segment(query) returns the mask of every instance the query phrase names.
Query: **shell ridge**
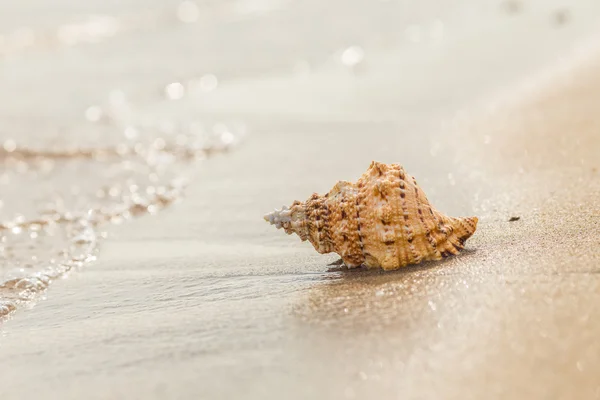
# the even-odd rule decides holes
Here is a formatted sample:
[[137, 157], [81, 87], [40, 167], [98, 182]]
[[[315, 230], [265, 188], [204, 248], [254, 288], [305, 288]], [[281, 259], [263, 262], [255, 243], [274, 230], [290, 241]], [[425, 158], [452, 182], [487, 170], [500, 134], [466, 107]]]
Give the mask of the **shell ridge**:
[[[424, 257], [429, 257], [433, 251], [434, 253], [434, 248], [431, 244], [429, 237], [430, 232], [425, 223], [421, 206], [422, 200], [420, 194], [421, 194], [415, 178], [414, 179], [414, 175], [412, 178], [415, 192], [417, 209], [418, 219], [425, 235], [427, 242], [424, 239], [423, 242], [428, 254]], [[426, 196], [423, 201], [427, 201]], [[429, 249], [427, 246], [429, 243]]]
[[337, 226], [338, 230], [336, 234], [338, 241], [334, 241], [335, 251], [341, 256], [344, 263], [348, 268], [358, 267], [363, 264], [364, 258], [363, 251], [359, 247], [358, 219], [353, 216], [358, 213], [354, 209], [358, 203], [357, 198], [358, 195], [355, 184], [347, 184], [340, 193], [341, 197], [338, 204], [340, 209], [338, 225]]
[[[437, 221], [434, 215], [430, 204], [425, 194], [419, 191], [418, 195], [423, 201], [419, 202], [418, 211], [420, 221], [424, 229], [426, 239], [430, 246], [431, 250], [426, 258], [429, 259], [437, 259], [442, 257], [438, 249], [435, 239], [432, 234], [432, 228], [435, 229], [435, 225]], [[429, 206], [429, 210], [433, 221], [429, 220], [429, 222], [433, 224], [433, 226], [427, 223], [423, 214], [423, 210], [421, 207], [421, 203], [427, 203]], [[416, 179], [414, 182], [416, 186]]]
[[[447, 229], [447, 234], [441, 244], [442, 244], [444, 251], [442, 252], [442, 256], [446, 257], [450, 255], [454, 255], [458, 254], [461, 249], [465, 248], [463, 244], [466, 239], [471, 236], [472, 232], [465, 228], [461, 218], [448, 218], [448, 216], [443, 224]], [[463, 234], [459, 234], [458, 230], [463, 232]], [[457, 225], [457, 229], [454, 228], [454, 225]], [[460, 238], [465, 235], [465, 239]]]
[[460, 248], [464, 248], [464, 244], [466, 240], [473, 234], [476, 229], [476, 222], [472, 222], [477, 218], [455, 218], [454, 220], [460, 226], [461, 230], [461, 234], [457, 233], [456, 238], [458, 240]]
[[397, 229], [397, 224], [393, 224], [393, 216], [398, 214], [400, 205], [397, 200], [399, 196], [395, 194], [399, 191], [397, 186], [396, 165], [383, 166], [384, 177], [381, 182], [376, 183], [379, 196], [376, 209], [379, 211], [377, 222], [381, 226], [382, 234], [382, 241], [385, 246], [379, 261], [383, 269], [398, 269], [401, 265], [401, 255], [399, 254], [402, 249], [402, 231]]
[[363, 260], [365, 257], [363, 240], [361, 230], [360, 209], [359, 211], [360, 206], [359, 202], [360, 198], [360, 191], [357, 191], [355, 201], [356, 212], [357, 226], [357, 230], [360, 249], [363, 256]]
[[[410, 261], [406, 247], [401, 245], [405, 242], [405, 226], [403, 226], [399, 229], [397, 231], [399, 235], [397, 256], [399, 265], [402, 265]], [[404, 215], [406, 211], [405, 197], [405, 193], [402, 187], [402, 182], [403, 178], [402, 167], [398, 165], [398, 190], [397, 188], [399, 194], [398, 199], [398, 206], [402, 213], [402, 219], [404, 219]]]
[[328, 204], [326, 198], [323, 202], [324, 213], [322, 221], [322, 225], [321, 229], [324, 234], [323, 242], [326, 247], [326, 251], [327, 253], [331, 252], [332, 245], [329, 222], [330, 216], [330, 212]]
[[428, 257], [429, 260], [438, 260], [442, 258], [440, 250], [440, 245], [443, 239], [438, 239], [437, 233], [441, 233], [439, 231], [440, 221], [438, 218], [437, 211], [434, 212], [433, 207], [428, 202], [428, 208], [430, 216], [431, 226], [432, 227], [428, 227], [429, 233], [428, 238], [430, 241], [435, 252]]
[[418, 258], [418, 255], [414, 246], [413, 241], [414, 240], [413, 233], [409, 225], [409, 213], [407, 201], [405, 197], [406, 193], [405, 189], [406, 183], [404, 180], [405, 175], [401, 168], [400, 177], [400, 182], [401, 198], [403, 213], [404, 223], [404, 227], [406, 235], [406, 242], [408, 246], [413, 259], [411, 259], [408, 253], [406, 254], [407, 258], [406, 263], [403, 263], [404, 265], [417, 262]]
[[445, 218], [437, 212], [438, 216], [439, 216], [438, 221], [438, 227], [437, 225], [438, 230], [443, 236], [439, 243], [437, 245], [442, 244], [447, 240], [449, 235], [447, 227], [446, 228]]
[[317, 251], [321, 252], [320, 228], [320, 224], [318, 219], [316, 204], [311, 210], [311, 216], [314, 221], [315, 221], [313, 225], [316, 227], [316, 237], [315, 241], [318, 246]]
[[449, 219], [441, 215], [440, 216], [440, 220], [439, 229], [443, 236], [442, 240], [440, 242], [442, 250], [441, 251], [441, 257], [447, 257], [452, 254], [449, 249], [448, 246], [452, 233], [451, 230], [451, 226], [449, 222]]

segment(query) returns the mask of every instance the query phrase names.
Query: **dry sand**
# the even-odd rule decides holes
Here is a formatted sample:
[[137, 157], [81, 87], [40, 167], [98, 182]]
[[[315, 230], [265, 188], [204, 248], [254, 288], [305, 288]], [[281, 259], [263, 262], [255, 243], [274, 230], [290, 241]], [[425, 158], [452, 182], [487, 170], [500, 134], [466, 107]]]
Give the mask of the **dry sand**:
[[[99, 262], [55, 285], [34, 309], [19, 312], [0, 329], [0, 398], [5, 399], [129, 398], [134, 399], [316, 398], [453, 399], [507, 398], [548, 399], [600, 398], [600, 274], [600, 116], [600, 52], [537, 81], [538, 73], [562, 55], [569, 58], [571, 45], [588, 36], [583, 30], [556, 34], [554, 27], [536, 26], [532, 15], [512, 26], [491, 28], [485, 41], [460, 39], [437, 50], [412, 55], [416, 61], [399, 63], [420, 79], [419, 86], [392, 74], [396, 53], [383, 51], [372, 56], [377, 62], [362, 79], [324, 70], [305, 81], [283, 75], [225, 85], [207, 109], [244, 116], [255, 133], [233, 154], [211, 160], [199, 174], [184, 203], [155, 216], [116, 229], [103, 246]], [[326, 265], [337, 258], [315, 254], [310, 246], [271, 228], [260, 217], [266, 211], [330, 188], [337, 179], [355, 180], [373, 160], [402, 163], [419, 181], [433, 204], [450, 215], [479, 215], [479, 229], [461, 256], [391, 273], [342, 270]], [[553, 46], [531, 52], [532, 44], [555, 34]], [[263, 87], [260, 105], [247, 94]], [[489, 47], [505, 49], [503, 54], [483, 51]], [[524, 30], [532, 34], [517, 42]], [[432, 59], [444, 65], [431, 68]]]

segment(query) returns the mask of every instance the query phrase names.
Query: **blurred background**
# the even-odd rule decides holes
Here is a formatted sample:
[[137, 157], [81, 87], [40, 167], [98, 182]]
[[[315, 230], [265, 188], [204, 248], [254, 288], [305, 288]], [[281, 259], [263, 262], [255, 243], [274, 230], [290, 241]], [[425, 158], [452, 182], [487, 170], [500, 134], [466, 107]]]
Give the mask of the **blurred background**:
[[[2, 398], [36, 398], [43, 389], [47, 398], [279, 398], [282, 394], [295, 398], [460, 398], [489, 396], [527, 398], [599, 398], [597, 326], [590, 323], [599, 282], [585, 278], [587, 301], [577, 295], [583, 282], [549, 283], [538, 277], [559, 276], [567, 270], [588, 274], [597, 270], [599, 134], [594, 108], [597, 103], [600, 3], [596, 0], [301, 0], [20, 0], [0, 4], [0, 322], [0, 394]], [[297, 240], [263, 226], [262, 213], [329, 190], [337, 180], [355, 180], [373, 160], [401, 163], [416, 176], [434, 205], [451, 215], [479, 215], [481, 233], [473, 239], [477, 251], [450, 264], [388, 277], [326, 270], [335, 257], [321, 256]], [[540, 367], [540, 383], [526, 375]], [[520, 225], [506, 225], [509, 218], [522, 218]], [[524, 272], [544, 281], [532, 284]], [[560, 252], [557, 243], [570, 247], [570, 253]], [[521, 309], [524, 293], [533, 294]], [[579, 331], [562, 330], [577, 324]]]

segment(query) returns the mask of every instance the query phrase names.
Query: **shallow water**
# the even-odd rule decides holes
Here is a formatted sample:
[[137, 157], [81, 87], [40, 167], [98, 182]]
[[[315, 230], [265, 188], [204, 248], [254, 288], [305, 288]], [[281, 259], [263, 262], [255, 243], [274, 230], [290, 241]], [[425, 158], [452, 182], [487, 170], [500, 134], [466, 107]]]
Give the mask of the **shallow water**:
[[[119, 42], [121, 37], [140, 32], [164, 31], [190, 23], [201, 23], [206, 18], [236, 16], [242, 11], [229, 10], [234, 2], [216, 5], [174, 2], [170, 5], [157, 3], [150, 9], [129, 10], [130, 6], [123, 4], [107, 14], [92, 14], [71, 4], [65, 4], [63, 13], [47, 13], [40, 7], [9, 9], [2, 16], [15, 18], [2, 25], [6, 30], [0, 37], [0, 54], [11, 79], [2, 82], [3, 86], [24, 89], [42, 75], [22, 73], [15, 68], [31, 65], [30, 57], [39, 59], [42, 71], [47, 70], [40, 87], [57, 96], [50, 101], [59, 106], [51, 115], [36, 107], [32, 98], [13, 108], [5, 107], [3, 114], [6, 129], [2, 131], [0, 153], [0, 318], [6, 317], [23, 305], [30, 305], [56, 280], [96, 259], [100, 241], [107, 236], [107, 225], [115, 225], [145, 214], [153, 214], [181, 199], [184, 189], [200, 160], [228, 150], [246, 134], [246, 127], [238, 122], [212, 118], [199, 118], [196, 111], [198, 98], [218, 87], [218, 80], [212, 73], [183, 78], [175, 76], [165, 82], [154, 79], [153, 95], [143, 94], [148, 82], [128, 85], [129, 93], [118, 87], [127, 76], [114, 79], [113, 89], [107, 92], [105, 84], [95, 85], [106, 90], [103, 96], [78, 95], [78, 104], [82, 99], [91, 103], [68, 108], [69, 96], [60, 96], [63, 91], [77, 91], [77, 85], [95, 86], [88, 83], [98, 71], [72, 63], [71, 47]], [[51, 71], [57, 68], [77, 71], [73, 77], [60, 83], [60, 92], [55, 90]], [[27, 25], [10, 26], [19, 20]], [[114, 60], [127, 53], [113, 55]], [[81, 113], [73, 118], [73, 109]]]
[[[4, 188], [0, 210], [0, 255], [0, 318], [8, 316], [21, 305], [28, 304], [52, 282], [96, 259], [100, 239], [106, 236], [106, 224], [120, 224], [134, 217], [153, 214], [181, 199], [184, 188], [197, 161], [220, 152], [225, 152], [240, 138], [242, 131], [233, 129], [222, 123], [210, 127], [208, 131], [197, 122], [187, 123], [174, 119], [163, 119], [160, 123], [171, 123], [173, 131], [158, 135], [154, 132], [162, 127], [152, 120], [139, 121], [124, 98], [118, 104], [108, 108], [109, 112], [97, 106], [92, 106], [94, 122], [101, 122], [102, 126], [98, 133], [84, 125], [85, 141], [74, 135], [71, 142], [64, 136], [56, 137], [53, 144], [22, 146], [15, 139], [6, 139], [0, 152], [2, 184]], [[127, 136], [120, 141], [111, 139], [122, 133]], [[128, 117], [126, 124], [121, 120], [125, 112]]]

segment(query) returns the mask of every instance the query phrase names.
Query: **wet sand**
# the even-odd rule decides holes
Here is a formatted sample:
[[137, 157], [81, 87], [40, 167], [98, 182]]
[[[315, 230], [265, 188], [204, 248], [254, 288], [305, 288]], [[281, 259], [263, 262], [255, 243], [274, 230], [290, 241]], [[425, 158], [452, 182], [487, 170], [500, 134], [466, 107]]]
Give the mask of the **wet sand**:
[[[235, 152], [203, 163], [183, 202], [156, 215], [112, 228], [96, 263], [54, 285], [33, 309], [20, 311], [0, 328], [0, 397], [5, 398], [226, 398], [565, 398], [600, 398], [599, 300], [600, 214], [600, 121], [596, 110], [600, 100], [600, 52], [593, 52], [531, 87], [543, 71], [551, 70], [559, 58], [573, 59], [572, 47], [592, 37], [583, 31], [557, 33], [550, 27], [532, 27], [531, 19], [492, 29], [486, 42], [459, 40], [412, 56], [414, 66], [384, 49], [365, 58], [374, 61], [362, 78], [323, 68], [307, 80], [283, 74], [225, 85], [206, 107], [213, 114], [243, 116], [253, 132]], [[337, 257], [318, 255], [309, 245], [270, 227], [260, 217], [271, 209], [328, 189], [338, 180], [355, 180], [373, 160], [402, 163], [418, 180], [434, 206], [451, 215], [479, 215], [479, 228], [461, 256], [392, 272], [348, 271], [327, 265]], [[530, 51], [532, 44], [549, 35], [558, 35], [552, 47]], [[420, 79], [416, 85], [392, 72], [397, 63]], [[531, 36], [516, 44], [520, 29], [531, 29]], [[434, 58], [439, 65], [417, 75]], [[262, 89], [259, 104], [248, 95]], [[502, 54], [481, 52], [489, 47], [506, 51]]]

